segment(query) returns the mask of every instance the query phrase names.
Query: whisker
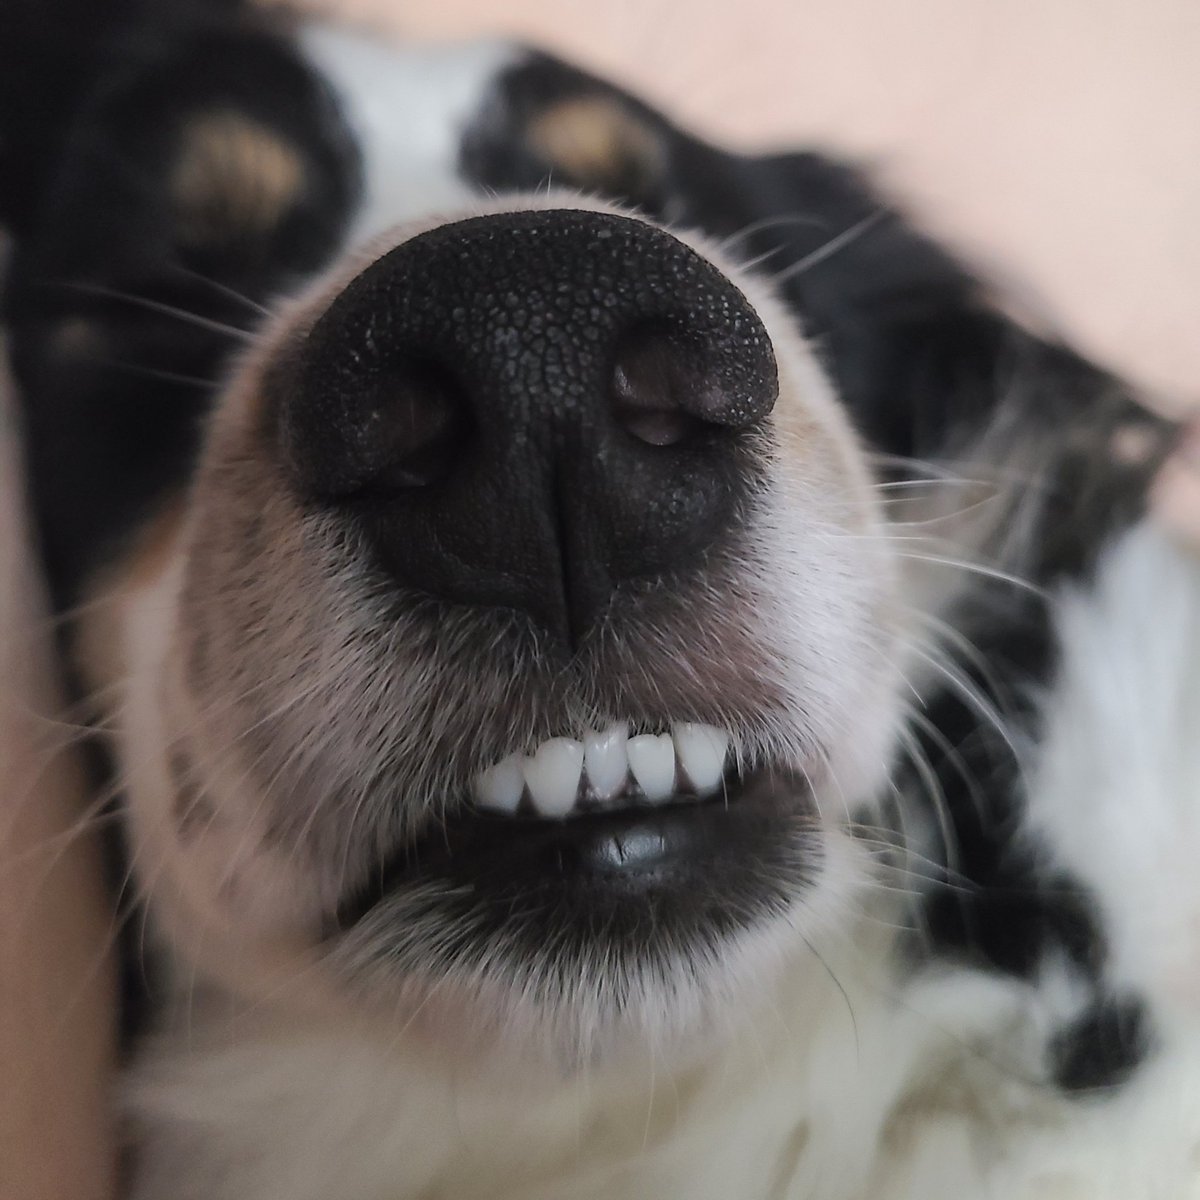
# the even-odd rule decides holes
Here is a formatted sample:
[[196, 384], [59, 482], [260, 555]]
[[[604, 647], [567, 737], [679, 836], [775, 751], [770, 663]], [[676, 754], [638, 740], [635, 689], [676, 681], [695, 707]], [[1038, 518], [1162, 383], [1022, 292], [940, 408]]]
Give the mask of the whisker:
[[958, 670], [949, 661], [944, 661], [916, 645], [910, 643], [907, 649], [944, 677], [951, 686], [955, 693], [985, 721], [989, 727], [994, 728], [1005, 743], [1014, 759], [1019, 758], [1019, 753], [1012, 741], [1000, 711], [990, 703], [982, 690], [973, 683], [969, 676]]
[[859, 240], [873, 228], [891, 215], [886, 209], [879, 209], [860, 220], [787, 268], [773, 278], [772, 283], [776, 286], [821, 264]]
[[944, 486], [973, 487], [989, 486], [983, 481], [957, 477], [946, 476], [926, 479], [911, 479], [874, 482], [871, 486], [873, 490], [878, 492], [906, 490]]
[[272, 315], [271, 310], [262, 304], [224, 283], [177, 262], [173, 268], [179, 273], [211, 288], [218, 293], [242, 304], [261, 316], [268, 317]]
[[231, 337], [246, 343], [252, 342], [253, 336], [251, 332], [161, 301], [96, 284], [71, 281], [65, 281], [49, 285], [103, 298], [116, 300], [167, 316], [174, 317], [186, 323]]
[[958, 653], [962, 661], [976, 670], [983, 684], [994, 697], [1000, 698], [1008, 689], [999, 679], [986, 655], [960, 630], [947, 621], [930, 612], [904, 605], [904, 609], [918, 621], [925, 624], [932, 630], [940, 649], [950, 646]]
[[738, 263], [742, 270], [749, 271], [753, 271], [766, 262], [787, 248], [781, 245], [771, 248], [746, 261]]
[[175, 383], [209, 390], [219, 386], [217, 381], [123, 360], [95, 357], [90, 360], [99, 365], [127, 373], [170, 383]]
[[989, 810], [978, 778], [970, 769], [962, 752], [962, 743], [955, 745], [936, 724], [922, 714], [914, 711], [909, 713], [909, 719], [936, 747], [943, 761], [951, 766], [965, 785], [976, 814], [982, 823], [987, 820]]
[[927, 790], [927, 797], [934, 815], [945, 850], [948, 869], [959, 874], [957, 837], [945, 792], [928, 758], [910, 729], [903, 726], [897, 731], [900, 744]]
[[829, 221], [813, 214], [796, 213], [763, 218], [750, 223], [734, 233], [729, 235], [719, 243], [719, 249], [723, 252], [729, 252], [731, 248], [739, 242], [758, 233], [773, 229], [787, 226], [802, 225], [818, 228], [828, 228]]
[[[888, 516], [889, 525], [893, 529], [920, 530], [961, 520], [991, 506], [1002, 503], [1004, 498], [1000, 494], [996, 493], [977, 500], [960, 508], [956, 508], [917, 520], [899, 520]], [[889, 511], [908, 503], [908, 497], [897, 497], [889, 501], [885, 499], [884, 504], [890, 504]], [[908, 535], [897, 535], [901, 540]]]
[[1049, 601], [1049, 595], [1047, 590], [1022, 577], [996, 567], [938, 555], [922, 554], [900, 549], [896, 552], [900, 557], [955, 569], [1006, 584], [1023, 591], [1042, 601]]
[[[1044, 492], [1047, 488], [1044, 470], [1020, 467], [991, 460], [967, 459], [945, 459], [937, 461], [879, 451], [867, 451], [866, 458], [875, 469], [905, 470], [916, 473], [920, 478], [895, 482], [918, 484], [942, 480], [983, 487], [996, 487], [1002, 484]], [[983, 478], [964, 476], [962, 471], [985, 472]]]

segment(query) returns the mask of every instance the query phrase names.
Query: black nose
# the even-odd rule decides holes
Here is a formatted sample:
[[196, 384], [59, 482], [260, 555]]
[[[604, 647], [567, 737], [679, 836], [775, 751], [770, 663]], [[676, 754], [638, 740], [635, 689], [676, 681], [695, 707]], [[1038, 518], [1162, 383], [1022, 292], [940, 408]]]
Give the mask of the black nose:
[[360, 273], [315, 323], [279, 389], [278, 408], [285, 458], [302, 493], [312, 501], [341, 505], [359, 520], [383, 567], [399, 583], [451, 602], [522, 609], [573, 647], [585, 635], [623, 582], [661, 577], [694, 565], [746, 510], [762, 469], [757, 431], [776, 400], [777, 374], [770, 339], [751, 305], [725, 275], [678, 239], [638, 219], [575, 209], [488, 215], [445, 225], [401, 244]]

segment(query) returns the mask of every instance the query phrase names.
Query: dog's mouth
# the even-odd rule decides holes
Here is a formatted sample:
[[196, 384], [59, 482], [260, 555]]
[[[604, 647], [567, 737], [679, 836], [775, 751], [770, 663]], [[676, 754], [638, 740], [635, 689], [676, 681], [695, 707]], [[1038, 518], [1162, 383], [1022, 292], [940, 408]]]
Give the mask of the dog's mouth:
[[728, 732], [712, 725], [680, 722], [646, 733], [621, 722], [580, 738], [550, 737], [528, 753], [516, 751], [475, 776], [470, 803], [397, 852], [339, 907], [337, 926], [346, 930], [372, 913], [372, 924], [390, 899], [428, 884], [451, 889], [498, 914], [520, 914], [550, 904], [569, 923], [644, 919], [646, 902], [659, 911], [691, 906], [717, 925], [741, 922], [748, 902], [786, 903], [798, 878], [810, 875], [815, 855], [815, 816], [809, 772], [799, 765], [743, 765]]

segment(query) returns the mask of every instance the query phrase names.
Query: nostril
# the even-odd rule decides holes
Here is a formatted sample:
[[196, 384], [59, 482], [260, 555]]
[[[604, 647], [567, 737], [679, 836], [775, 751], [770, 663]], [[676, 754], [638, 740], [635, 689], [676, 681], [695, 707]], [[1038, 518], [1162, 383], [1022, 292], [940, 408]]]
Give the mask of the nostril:
[[627, 335], [619, 342], [613, 363], [610, 386], [612, 410], [617, 423], [635, 438], [654, 446], [670, 446], [683, 442], [701, 429], [704, 422], [688, 409], [695, 406], [696, 381], [666, 334], [643, 328]]
[[412, 361], [388, 372], [378, 385], [380, 403], [373, 409], [375, 443], [371, 449], [379, 467], [363, 482], [371, 491], [386, 491], [427, 486], [448, 475], [470, 436], [470, 410], [464, 390], [448, 369], [435, 362]]
[[472, 412], [467, 391], [450, 368], [434, 359], [402, 354], [372, 369], [314, 387], [298, 402], [285, 406], [283, 432], [286, 454], [299, 483], [310, 496], [336, 501], [364, 494], [381, 495], [430, 486], [449, 474], [466, 450], [473, 433]]
[[699, 429], [701, 424], [685, 414], [651, 409], [640, 410], [632, 408], [618, 409], [618, 421], [627, 431], [639, 440], [651, 446], [668, 447], [685, 441]]
[[760, 396], [755, 395], [757, 379], [739, 377], [727, 361], [714, 361], [711, 349], [704, 341], [669, 321], [639, 324], [619, 338], [612, 362], [609, 388], [612, 412], [616, 422], [632, 436], [649, 445], [667, 447], [686, 442], [701, 434], [744, 428], [757, 423], [770, 408], [771, 394], [764, 405]]

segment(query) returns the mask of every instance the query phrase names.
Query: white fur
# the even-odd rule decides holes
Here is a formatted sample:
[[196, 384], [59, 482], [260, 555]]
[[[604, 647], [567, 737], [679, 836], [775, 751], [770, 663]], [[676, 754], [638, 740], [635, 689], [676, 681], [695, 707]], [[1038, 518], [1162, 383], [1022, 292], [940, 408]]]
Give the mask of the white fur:
[[399, 223], [477, 201], [477, 195], [457, 173], [462, 132], [482, 108], [489, 87], [500, 71], [519, 61], [519, 50], [505, 43], [488, 41], [407, 48], [386, 45], [352, 32], [316, 24], [304, 30], [300, 42], [310, 61], [324, 74], [359, 145], [364, 174], [364, 194], [350, 233], [350, 244], [360, 243]]
[[1163, 1012], [1194, 1021], [1200, 1009], [1200, 564], [1174, 547], [1160, 530], [1146, 526], [1127, 537], [1110, 553], [1096, 587], [1066, 596], [1061, 607], [1066, 659], [1054, 699], [1031, 815], [1039, 835], [1057, 848], [1068, 868], [1096, 892], [1110, 939], [1115, 979], [1149, 991]]

